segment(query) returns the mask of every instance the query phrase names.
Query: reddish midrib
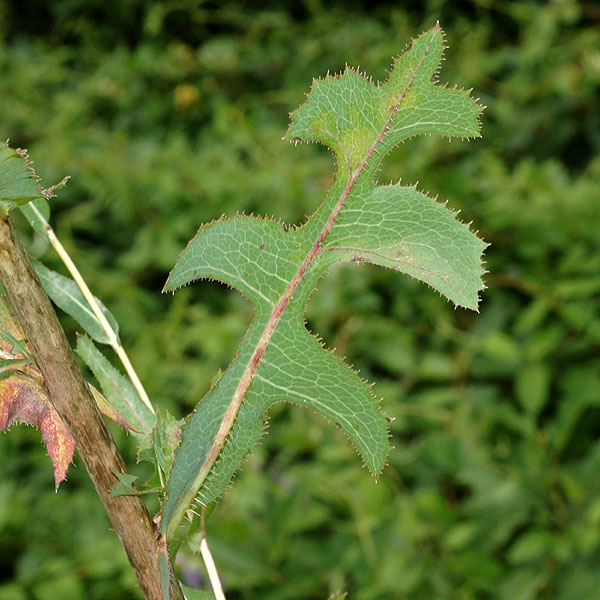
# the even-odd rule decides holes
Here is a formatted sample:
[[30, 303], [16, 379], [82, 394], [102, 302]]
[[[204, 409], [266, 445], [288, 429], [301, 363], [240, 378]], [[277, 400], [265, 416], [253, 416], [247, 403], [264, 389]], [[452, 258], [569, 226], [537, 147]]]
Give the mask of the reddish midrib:
[[255, 351], [241, 379], [225, 414], [210, 451], [201, 469], [206, 475], [218, 457], [225, 443], [228, 434], [234, 422], [244, 397], [252, 381], [253, 377], [264, 354], [277, 324], [299, 284], [314, 260], [321, 251], [321, 245], [328, 234], [353, 186], [385, 135], [401, 103], [406, 96], [429, 51], [428, 46], [399, 99], [390, 111], [390, 114], [384, 126], [364, 158], [351, 175], [348, 182], [330, 216], [313, 246], [279, 301], [275, 307], [271, 315]]

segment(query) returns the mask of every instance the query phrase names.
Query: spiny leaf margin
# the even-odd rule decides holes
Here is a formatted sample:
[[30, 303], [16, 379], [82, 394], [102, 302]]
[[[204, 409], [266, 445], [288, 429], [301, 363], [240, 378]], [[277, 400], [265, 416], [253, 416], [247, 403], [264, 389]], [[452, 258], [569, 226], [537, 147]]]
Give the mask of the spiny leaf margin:
[[[335, 228], [344, 229], [344, 217], [353, 210], [361, 214], [372, 211], [378, 226], [391, 214], [388, 205], [380, 216], [373, 211], [388, 188], [373, 185], [373, 176], [385, 154], [402, 141], [420, 133], [437, 133], [450, 136], [478, 137], [480, 108], [465, 91], [433, 85], [445, 43], [439, 24], [412, 41], [403, 55], [397, 60], [386, 84], [376, 86], [349, 68], [342, 75], [314, 81], [308, 100], [293, 115], [287, 137], [293, 141], [322, 141], [336, 154], [337, 174], [329, 194], [316, 212], [301, 228], [286, 230], [271, 221], [237, 217], [222, 219], [202, 227], [180, 256], [164, 288], [169, 291], [199, 278], [215, 279], [236, 288], [254, 302], [255, 318], [235, 358], [215, 388], [211, 390], [188, 419], [169, 483], [167, 499], [163, 507], [161, 530], [169, 535], [198, 490], [201, 503], [218, 496], [245, 454], [262, 434], [262, 414], [275, 401], [264, 390], [256, 394], [260, 380], [293, 395], [291, 386], [273, 385], [272, 377], [267, 377], [271, 356], [282, 343], [292, 354], [298, 349], [298, 335], [310, 335], [305, 329], [302, 314], [306, 303], [319, 278], [337, 261], [372, 262], [401, 270], [430, 284], [458, 304], [476, 309], [481, 283], [481, 257], [485, 244], [454, 218], [453, 213], [415, 189], [393, 186], [392, 192], [412, 194], [414, 202], [433, 207], [444, 216], [438, 229], [452, 228], [450, 237], [462, 233], [470, 246], [462, 253], [467, 262], [464, 271], [476, 275], [457, 292], [443, 288], [444, 281], [465, 275], [459, 271], [444, 271], [451, 263], [437, 257], [447, 241], [438, 231], [427, 243], [406, 236], [402, 248], [391, 245], [382, 256], [378, 235], [364, 235], [351, 245], [327, 245]], [[424, 92], [453, 99], [450, 108], [443, 103], [436, 108], [447, 120], [431, 121], [432, 111], [418, 94]], [[338, 83], [342, 86], [341, 109], [321, 91]], [[369, 126], [362, 136], [373, 141], [356, 145], [356, 114]], [[417, 219], [413, 225], [419, 236], [431, 226]], [[360, 111], [379, 108], [379, 122]], [[319, 92], [325, 108], [330, 104], [330, 122], [326, 122], [326, 111], [318, 107]], [[312, 379], [300, 377], [299, 397]], [[383, 460], [388, 449], [385, 419], [381, 416], [381, 428], [386, 439]], [[342, 391], [342, 398], [353, 387], [367, 386], [357, 378], [353, 385]], [[293, 296], [298, 310], [284, 313]], [[285, 339], [286, 320], [290, 322], [292, 334]], [[316, 410], [331, 409], [330, 399]], [[366, 89], [375, 101], [364, 103]], [[452, 112], [459, 105], [467, 116]], [[416, 80], [421, 87], [413, 93], [411, 87]], [[367, 234], [374, 225], [362, 222]], [[333, 355], [318, 347], [323, 356]], [[432, 259], [438, 272], [429, 268]], [[361, 223], [349, 224], [356, 231]], [[353, 438], [352, 422], [347, 433]], [[339, 121], [342, 127], [332, 136]], [[465, 301], [460, 294], [470, 295]], [[314, 116], [316, 125], [309, 124]]]

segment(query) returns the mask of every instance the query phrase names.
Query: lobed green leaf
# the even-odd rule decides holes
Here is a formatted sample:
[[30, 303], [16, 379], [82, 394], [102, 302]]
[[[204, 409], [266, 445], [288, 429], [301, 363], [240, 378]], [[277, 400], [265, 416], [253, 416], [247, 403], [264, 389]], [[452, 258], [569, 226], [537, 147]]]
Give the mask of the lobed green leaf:
[[331, 420], [345, 432], [375, 476], [385, 465], [388, 449], [386, 420], [366, 383], [338, 358], [324, 348], [305, 326], [303, 316], [305, 306], [320, 277], [333, 265], [340, 262], [372, 263], [402, 271], [432, 286], [457, 305], [477, 309], [479, 291], [483, 290], [481, 256], [486, 245], [444, 206], [411, 187], [374, 185], [373, 176], [391, 148], [412, 136], [433, 133], [445, 136], [478, 137], [481, 109], [466, 91], [435, 85], [437, 71], [444, 48], [442, 29], [437, 25], [414, 40], [395, 62], [387, 82], [378, 86], [348, 67], [342, 75], [315, 81], [306, 103], [293, 113], [287, 139], [294, 141], [319, 141], [329, 146], [336, 156], [337, 176], [323, 203], [300, 229], [288, 229], [278, 222], [242, 216], [224, 218], [202, 227], [180, 256], [164, 288], [171, 291], [196, 279], [209, 278], [236, 288], [254, 303], [255, 317], [233, 361], [186, 422], [167, 487], [167, 497], [163, 505], [161, 531], [170, 537], [194, 498], [206, 505], [221, 494], [245, 455], [262, 435], [264, 412], [275, 402], [290, 402], [305, 406]]

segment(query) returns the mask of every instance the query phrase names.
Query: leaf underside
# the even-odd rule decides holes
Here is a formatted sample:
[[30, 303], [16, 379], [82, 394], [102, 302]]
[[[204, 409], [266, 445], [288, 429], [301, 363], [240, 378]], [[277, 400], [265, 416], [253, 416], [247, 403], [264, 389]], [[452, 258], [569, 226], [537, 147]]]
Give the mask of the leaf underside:
[[396, 59], [386, 84], [376, 84], [348, 67], [343, 74], [315, 81], [305, 104], [295, 111], [286, 138], [291, 141], [317, 141], [326, 144], [335, 153], [337, 168], [335, 180], [323, 203], [301, 228], [287, 230], [281, 223], [245, 216], [221, 219], [201, 227], [180, 256], [164, 288], [170, 291], [203, 277], [232, 286], [252, 301], [256, 315], [232, 363], [187, 420], [169, 479], [160, 530], [170, 536], [194, 499], [205, 504], [220, 496], [243, 458], [263, 434], [263, 413], [276, 402], [291, 402], [312, 409], [338, 425], [348, 436], [374, 476], [383, 469], [389, 448], [386, 421], [368, 384], [307, 331], [303, 318], [304, 308], [321, 275], [338, 262], [367, 262], [399, 270], [430, 285], [457, 305], [477, 310], [478, 296], [483, 287], [481, 257], [486, 244], [455, 218], [455, 214], [414, 187], [374, 185], [373, 178], [384, 156], [398, 144], [415, 135], [430, 134], [466, 138], [479, 136], [478, 118], [482, 110], [466, 91], [434, 85], [444, 48], [443, 32], [438, 24], [410, 43], [403, 55]]

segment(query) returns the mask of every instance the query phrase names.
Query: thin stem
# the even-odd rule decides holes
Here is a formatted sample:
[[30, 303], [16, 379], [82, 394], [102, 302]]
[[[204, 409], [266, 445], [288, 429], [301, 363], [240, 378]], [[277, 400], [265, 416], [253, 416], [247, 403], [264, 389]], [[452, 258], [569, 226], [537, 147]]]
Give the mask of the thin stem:
[[226, 600], [216, 567], [205, 536], [203, 536], [200, 545], [200, 549], [209, 577], [216, 600]]
[[203, 506], [201, 518], [201, 532], [200, 551], [208, 573], [210, 581], [216, 600], [226, 600], [226, 599], [218, 573], [207, 540], [205, 525], [205, 515], [206, 507]]
[[36, 214], [37, 218], [44, 223], [44, 228], [47, 236], [51, 244], [65, 265], [78, 286], [107, 336], [111, 346], [117, 354], [141, 399], [155, 415], [155, 410], [136, 372], [117, 335], [101, 310], [96, 300], [73, 261], [51, 227], [37, 208], [32, 203], [30, 206]]

